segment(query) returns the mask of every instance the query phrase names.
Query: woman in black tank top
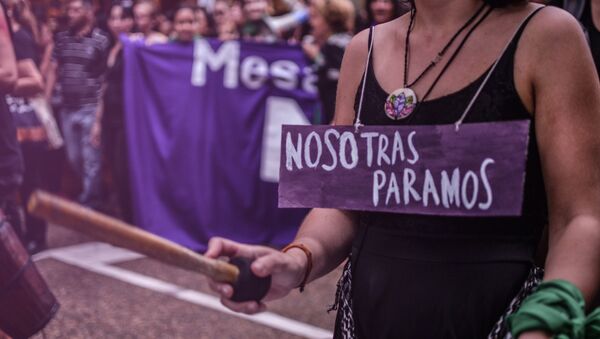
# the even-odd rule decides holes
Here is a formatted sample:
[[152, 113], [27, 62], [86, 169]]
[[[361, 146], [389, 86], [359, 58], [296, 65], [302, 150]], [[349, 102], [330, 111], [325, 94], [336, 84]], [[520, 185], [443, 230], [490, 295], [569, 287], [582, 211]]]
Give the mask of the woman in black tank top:
[[[500, 338], [506, 331], [502, 321], [539, 279], [539, 271], [533, 270], [535, 253], [542, 240], [542, 231], [547, 225], [549, 234], [544, 280], [564, 279], [577, 286], [589, 302], [597, 291], [600, 280], [600, 88], [585, 38], [576, 20], [560, 9], [507, 0], [414, 0], [416, 12], [357, 35], [346, 49], [337, 95], [335, 125], [352, 125], [358, 114], [363, 125], [435, 125], [456, 123], [477, 91], [478, 95], [463, 123], [521, 120], [532, 120], [526, 169], [522, 214], [517, 217], [450, 217], [313, 209], [306, 218], [291, 248], [284, 253], [260, 247], [239, 244], [223, 239], [213, 239], [206, 254], [210, 257], [241, 255], [257, 258], [252, 267], [256, 275], [273, 275], [273, 285], [268, 298], [278, 298], [337, 267], [351, 251], [352, 259], [344, 272], [339, 291], [339, 309], [335, 335], [340, 338]], [[415, 83], [410, 86], [421, 100], [414, 112], [405, 120], [390, 120], [383, 106], [389, 93], [406, 83], [405, 74]], [[255, 302], [235, 303], [228, 300], [232, 292], [231, 286], [214, 282], [213, 287], [224, 299], [224, 305], [238, 311], [254, 314], [265, 306]], [[450, 43], [448, 53], [435, 57], [452, 35], [474, 12], [478, 18], [457, 34], [456, 43]], [[550, 334], [529, 331], [518, 338], [550, 338]], [[404, 66], [405, 45], [410, 47], [410, 59]], [[485, 3], [494, 9], [475, 13]]]
[[[485, 338], [521, 287], [531, 268], [542, 231], [547, 222], [546, 202], [538, 151], [535, 143], [530, 143], [525, 184], [523, 215], [519, 217], [458, 217], [411, 215], [371, 212], [360, 213], [361, 235], [354, 240], [355, 267], [352, 287], [356, 333], [359, 338], [415, 338], [423, 335], [427, 338]], [[465, 87], [439, 98], [422, 102], [417, 112], [408, 119], [395, 121], [388, 118], [382, 109], [389, 94], [379, 85], [371, 61], [367, 69], [362, 120], [365, 125], [414, 125], [454, 124], [487, 75], [487, 71]], [[517, 32], [467, 116], [465, 123], [517, 120], [532, 118], [520, 99], [514, 84], [513, 73], [515, 52], [529, 18]], [[355, 112], [359, 106], [361, 83], [356, 94]], [[449, 315], [456, 319], [470, 319], [462, 322], [449, 321]], [[403, 325], [399, 327], [394, 319], [402, 319]], [[419, 303], [401, 301], [407, 297]]]

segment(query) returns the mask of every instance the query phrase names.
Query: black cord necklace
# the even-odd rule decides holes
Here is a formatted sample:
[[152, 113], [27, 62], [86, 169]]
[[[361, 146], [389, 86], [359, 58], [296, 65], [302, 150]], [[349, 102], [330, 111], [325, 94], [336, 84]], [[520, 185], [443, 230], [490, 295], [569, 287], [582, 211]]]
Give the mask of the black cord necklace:
[[[410, 54], [409, 50], [410, 42], [410, 34], [413, 29], [416, 12], [414, 6], [410, 14], [410, 20], [407, 31], [405, 42], [404, 65], [404, 76], [403, 87], [396, 90], [389, 95], [384, 106], [384, 110], [387, 116], [393, 120], [400, 120], [406, 118], [412, 114], [416, 108], [418, 102], [415, 92], [410, 88], [414, 85], [427, 73], [435, 66], [439, 63], [449, 48], [463, 31], [472, 24], [481, 13], [487, 4], [483, 4], [459, 29], [451, 38], [448, 42], [423, 71], [417, 77], [414, 81], [408, 84], [408, 66]], [[463, 46], [466, 39], [472, 32], [489, 13], [491, 8], [469, 31], [451, 58], [453, 60], [458, 51]], [[435, 85], [439, 79], [434, 80]], [[428, 93], [432, 90], [431, 86]], [[451, 61], [444, 67], [448, 66]], [[440, 74], [444, 73], [444, 69]]]

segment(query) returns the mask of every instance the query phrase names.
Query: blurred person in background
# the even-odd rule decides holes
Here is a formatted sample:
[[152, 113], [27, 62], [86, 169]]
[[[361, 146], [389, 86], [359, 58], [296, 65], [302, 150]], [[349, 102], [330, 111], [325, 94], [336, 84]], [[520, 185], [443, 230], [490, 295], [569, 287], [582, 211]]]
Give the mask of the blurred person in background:
[[368, 27], [388, 22], [399, 17], [410, 10], [410, 2], [405, 0], [366, 0], [365, 8], [366, 14], [366, 18], [365, 22], [357, 27], [359, 31]]
[[170, 10], [169, 13], [161, 13], [156, 16], [157, 27], [157, 31], [165, 36], [170, 37], [173, 32], [174, 27], [173, 26], [173, 22], [172, 18], [174, 13], [173, 14]]
[[52, 58], [52, 52], [54, 45], [54, 34], [48, 22], [48, 18], [44, 15], [37, 16], [37, 18], [39, 33], [37, 42], [40, 53], [40, 57], [39, 70], [45, 80], [49, 74], [50, 66]]
[[240, 38], [260, 42], [274, 42], [280, 40], [284, 33], [301, 25], [308, 20], [308, 10], [303, 4], [297, 1], [290, 1], [286, 3], [290, 11], [286, 14], [280, 15], [275, 17], [270, 15], [271, 9], [268, 0], [240, 0], [244, 21], [240, 28]]
[[[219, 39], [224, 40], [237, 39], [239, 35], [237, 25], [232, 8], [227, 0], [216, 0], [214, 4], [213, 16], [215, 27], [215, 34]], [[241, 23], [241, 11], [237, 11], [239, 12], [240, 21]]]
[[245, 19], [244, 16], [242, 8], [242, 4], [240, 0], [231, 0], [229, 3], [229, 20], [231, 20], [233, 25], [235, 26], [237, 31], [239, 31], [239, 29], [243, 24]]
[[109, 47], [109, 40], [102, 31], [94, 26], [93, 7], [89, 0], [69, 0], [67, 4], [67, 13], [69, 21], [69, 29], [56, 35], [56, 44], [53, 55], [57, 67], [57, 82], [61, 84], [62, 96], [62, 110], [60, 115], [67, 155], [69, 162], [80, 178], [82, 185], [82, 191], [78, 199], [81, 204], [97, 209], [101, 207], [102, 198], [101, 191], [101, 153], [99, 147], [92, 142], [93, 130], [100, 128], [96, 118], [99, 113], [99, 103], [102, 96], [102, 87]]
[[183, 5], [178, 8], [175, 12], [173, 21], [174, 25], [173, 40], [180, 43], [187, 44], [192, 42], [199, 32], [198, 27], [198, 23], [197, 18], [194, 7]]
[[157, 18], [157, 11], [156, 5], [151, 1], [146, 0], [138, 2], [134, 5], [133, 9], [135, 26], [136, 32], [140, 34], [142, 38], [146, 39], [147, 43], [151, 44], [154, 43], [163, 43], [168, 41], [168, 37], [165, 35], [155, 30], [157, 23], [156, 16]]
[[45, 129], [37, 115], [34, 107], [29, 99], [44, 92], [44, 83], [37, 66], [40, 60], [36, 43], [29, 31], [22, 26], [25, 10], [24, 0], [8, 0], [7, 12], [13, 32], [13, 40], [17, 64], [18, 78], [12, 94], [6, 95], [6, 99], [17, 128], [17, 136], [20, 144], [23, 157], [25, 170], [20, 191], [21, 204], [25, 213], [25, 232], [22, 242], [31, 254], [36, 253], [46, 248], [46, 240], [47, 222], [28, 213], [26, 206], [30, 196], [34, 190], [43, 188], [43, 176], [45, 153], [48, 148], [48, 138]]
[[[67, 162], [63, 145], [64, 143], [57, 125], [60, 99], [59, 100], [58, 86], [50, 86], [55, 83], [56, 76], [55, 71], [52, 66], [52, 55], [54, 47], [54, 34], [52, 22], [57, 20], [49, 18], [47, 14], [49, 8], [45, 7], [38, 7], [35, 16], [39, 32], [37, 42], [40, 59], [38, 67], [45, 84], [44, 93], [34, 99], [38, 113], [44, 113], [48, 115], [44, 118], [53, 130], [49, 134], [49, 141], [51, 147], [47, 149], [44, 156], [43, 187], [50, 192], [54, 193], [58, 193], [61, 189], [64, 165]], [[55, 97], [54, 103], [51, 99]]]
[[[21, 184], [24, 171], [20, 147], [17, 140], [16, 129], [6, 101], [0, 99], [0, 220], [6, 220], [12, 225], [15, 231], [20, 237], [24, 237], [24, 231], [22, 225], [18, 206], [16, 200], [18, 189]], [[17, 81], [17, 68], [8, 19], [6, 15], [5, 3], [0, 1], [0, 45], [0, 96], [3, 97], [12, 92]]]
[[241, 39], [265, 42], [273, 42], [279, 39], [279, 35], [270, 27], [264, 19], [269, 16], [269, 4], [267, 0], [240, 0], [244, 21], [240, 29], [240, 35]]
[[335, 108], [335, 99], [340, 68], [345, 49], [352, 37], [353, 26], [355, 11], [351, 0], [312, 0], [309, 8], [310, 14], [309, 22], [312, 30], [311, 34], [303, 43], [302, 47], [308, 57], [313, 61], [318, 78], [317, 85], [323, 113], [328, 123], [332, 121]]
[[96, 124], [99, 128], [94, 130], [92, 141], [96, 147], [102, 146], [103, 159], [106, 163], [105, 167], [109, 172], [110, 183], [108, 189], [109, 194], [108, 201], [113, 200], [112, 193], [118, 205], [117, 215], [127, 222], [132, 223], [131, 201], [125, 123], [123, 81], [124, 74], [123, 55], [123, 47], [120, 37], [131, 33], [134, 25], [133, 13], [131, 9], [117, 4], [112, 6], [110, 10], [107, 25], [114, 42], [106, 60], [106, 75], [104, 85], [104, 91], [98, 112]]
[[197, 22], [197, 35], [203, 37], [216, 37], [215, 26], [216, 26], [213, 18], [211, 14], [203, 7], [197, 7], [195, 10], [195, 18]]

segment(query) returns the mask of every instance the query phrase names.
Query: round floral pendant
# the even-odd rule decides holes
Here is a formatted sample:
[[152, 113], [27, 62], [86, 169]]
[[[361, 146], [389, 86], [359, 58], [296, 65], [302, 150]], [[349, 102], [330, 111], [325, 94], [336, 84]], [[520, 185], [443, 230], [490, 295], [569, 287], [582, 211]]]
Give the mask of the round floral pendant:
[[390, 119], [395, 120], [400, 120], [406, 118], [412, 114], [417, 104], [417, 98], [415, 92], [409, 88], [400, 88], [391, 93], [386, 100], [384, 109], [386, 114]]

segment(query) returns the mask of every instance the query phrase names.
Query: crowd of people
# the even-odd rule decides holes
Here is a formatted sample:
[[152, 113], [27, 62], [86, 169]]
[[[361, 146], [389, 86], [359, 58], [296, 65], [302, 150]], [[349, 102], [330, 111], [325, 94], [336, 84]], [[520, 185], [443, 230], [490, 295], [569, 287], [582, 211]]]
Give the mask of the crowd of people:
[[[354, 34], [368, 27], [384, 23], [399, 17], [411, 9], [411, 1], [387, 0], [367, 0], [361, 9], [350, 0], [219, 0], [199, 6], [196, 1], [182, 0], [176, 10], [161, 12], [153, 0], [115, 1], [107, 12], [99, 11], [90, 0], [65, 1], [62, 9], [50, 17], [48, 8], [36, 6], [28, 0], [2, 0], [10, 29], [17, 61], [18, 79], [16, 87], [6, 94], [6, 102], [15, 122], [24, 164], [23, 178], [18, 180], [19, 198], [3, 199], [5, 214], [18, 215], [18, 201], [24, 202], [35, 188], [42, 187], [54, 191], [65, 190], [64, 171], [79, 179], [67, 181], [67, 191], [80, 191], [78, 202], [93, 208], [111, 212], [130, 222], [132, 218], [125, 140], [123, 85], [123, 61], [121, 36], [127, 35], [132, 39], [144, 39], [147, 44], [166, 43], [188, 44], [199, 38], [238, 39], [267, 43], [284, 41], [301, 46], [318, 76], [317, 86], [321, 101], [321, 111], [327, 123], [333, 120], [337, 84], [344, 51]], [[45, 247], [45, 223], [25, 213], [25, 223], [13, 220], [23, 240], [34, 252]], [[551, 1], [556, 5], [572, 8], [588, 29], [591, 41], [597, 38], [590, 15], [582, 17], [582, 6], [565, 6], [569, 2]], [[69, 166], [63, 166], [64, 153]]]
[[[543, 10], [527, 1], [495, 0], [454, 2], [434, 9], [434, 1], [366, 0], [362, 9], [350, 0], [218, 0], [203, 2], [182, 0], [173, 12], [162, 12], [153, 0], [115, 1], [107, 12], [99, 11], [90, 0], [66, 0], [58, 15], [48, 17], [48, 10], [25, 0], [3, 0], [0, 20], [0, 95], [7, 99], [0, 106], [0, 208], [32, 254], [46, 247], [46, 222], [24, 212], [29, 195], [38, 188], [69, 193], [80, 192], [76, 198], [83, 205], [132, 221], [123, 90], [124, 62], [121, 38], [125, 35], [152, 44], [190, 44], [202, 38], [235, 39], [264, 43], [283, 42], [299, 45], [315, 68], [322, 113], [328, 122], [350, 125], [354, 122], [356, 88], [363, 84], [367, 124], [380, 125], [396, 123], [383, 109], [388, 92], [403, 73], [406, 86], [428, 95], [437, 83], [433, 73], [446, 48], [429, 62], [429, 55], [448, 35], [443, 26], [453, 27], [463, 18], [473, 17], [456, 34], [464, 40], [457, 48], [453, 37], [447, 45], [459, 52], [473, 31], [480, 29], [488, 35], [473, 38], [479, 45], [466, 45], [465, 54], [470, 57], [454, 64], [455, 70], [433, 92], [436, 99], [423, 102], [423, 111], [415, 118], [422, 124], [451, 123], [453, 111], [442, 117], [438, 112], [464, 100], [470, 80], [499, 58], [496, 46], [511, 42], [498, 60], [499, 70], [482, 95], [492, 98], [490, 107], [475, 106], [472, 116], [481, 121], [507, 120], [507, 113], [526, 120], [536, 116], [536, 146], [528, 163], [524, 215], [511, 221], [510, 228], [504, 218], [468, 219], [364, 213], [315, 209], [308, 215], [294, 244], [285, 253], [214, 238], [206, 255], [216, 257], [241, 253], [260, 259], [252, 266], [256, 274], [273, 274], [276, 297], [337, 267], [353, 248], [365, 248], [349, 261], [361, 269], [344, 271], [353, 283], [368, 286], [351, 296], [356, 303], [356, 322], [342, 309], [335, 336], [354, 337], [344, 332], [350, 324], [358, 337], [377, 330], [381, 337], [402, 333], [401, 337], [435, 337], [444, 330], [481, 335], [487, 334], [521, 285], [531, 271], [531, 253], [538, 246], [543, 229], [549, 225], [550, 245], [546, 278], [573, 280], [590, 301], [597, 290], [598, 272], [591, 269], [598, 260], [590, 255], [598, 234], [590, 225], [597, 226], [597, 210], [589, 205], [598, 199], [597, 159], [591, 159], [598, 142], [588, 129], [597, 122], [598, 88], [588, 62], [584, 36], [561, 11]], [[443, 252], [439, 263], [421, 261], [430, 252], [416, 253], [387, 244], [390, 236], [430, 249], [438, 246], [433, 237], [471, 246], [478, 259], [466, 269], [463, 262], [446, 265], [453, 250]], [[547, 42], [549, 22], [562, 22], [566, 27], [555, 35], [578, 52], [553, 48], [554, 55], [574, 70], [586, 82], [559, 71], [559, 66], [518, 41]], [[600, 39], [589, 1], [540, 1], [564, 7], [580, 20], [595, 58], [600, 57]], [[230, 301], [231, 286], [212, 282], [229, 308], [253, 314], [265, 306], [256, 302], [237, 304]], [[479, 281], [475, 288], [460, 285], [455, 296], [433, 285], [448, 276], [458, 277], [457, 281]], [[511, 251], [492, 252], [501, 242], [527, 239], [520, 259], [510, 258]], [[571, 104], [582, 112], [570, 120], [557, 110], [558, 101]], [[391, 251], [381, 256], [415, 256], [387, 263], [399, 269], [391, 271], [373, 251]], [[411, 61], [425, 69], [410, 85], [406, 80]], [[415, 327], [392, 328], [398, 311]], [[424, 302], [397, 304], [411, 289]], [[335, 101], [342, 62], [346, 49], [344, 82]], [[470, 298], [465, 309], [455, 313], [461, 295]], [[416, 53], [409, 63], [408, 50], [411, 33]], [[422, 278], [408, 282], [404, 278], [408, 271]], [[582, 93], [590, 94], [589, 102], [575, 101]], [[521, 26], [512, 39], [505, 33]], [[520, 64], [532, 68], [537, 60], [540, 68], [517, 69]], [[590, 218], [574, 218], [581, 210]], [[572, 135], [559, 134], [559, 128], [566, 128]], [[561, 159], [570, 159], [569, 168], [561, 164]], [[552, 85], [568, 81], [561, 90]], [[482, 23], [486, 18], [500, 29]], [[391, 291], [392, 282], [404, 288]], [[470, 319], [462, 328], [460, 316]], [[493, 264], [500, 256], [504, 264]], [[432, 101], [448, 105], [431, 106]], [[428, 326], [430, 319], [440, 326]], [[500, 291], [490, 297], [489, 290]], [[471, 46], [485, 46], [479, 51]], [[441, 315], [433, 320], [429, 314]]]
[[[28, 0], [2, 0], [16, 58], [17, 82], [13, 89], [5, 91], [7, 110], [12, 117], [4, 117], [3, 129], [16, 128], [21, 156], [13, 158], [11, 170], [5, 166], [13, 181], [3, 184], [2, 209], [11, 221], [24, 244], [34, 253], [46, 247], [46, 225], [44, 221], [28, 214], [23, 205], [36, 187], [69, 195], [83, 205], [113, 214], [131, 223], [132, 216], [124, 116], [123, 71], [123, 48], [121, 40], [124, 35], [132, 39], [143, 39], [147, 45], [167, 43], [190, 44], [196, 39], [211, 38], [224, 40], [239, 39], [264, 43], [283, 42], [300, 45], [313, 66], [318, 77], [317, 85], [322, 103], [321, 110], [327, 122], [333, 119], [336, 86], [344, 50], [354, 33], [368, 26], [389, 21], [405, 13], [410, 7], [409, 1], [381, 0], [368, 0], [364, 9], [357, 9], [351, 0], [240, 0], [218, 0], [199, 6], [196, 1], [181, 1], [174, 11], [162, 12], [153, 0], [114, 1], [108, 11], [102, 11], [90, 0], [66, 0], [58, 11], [53, 11]], [[9, 163], [8, 154], [1, 161]], [[2, 137], [11, 135], [8, 131]]]

